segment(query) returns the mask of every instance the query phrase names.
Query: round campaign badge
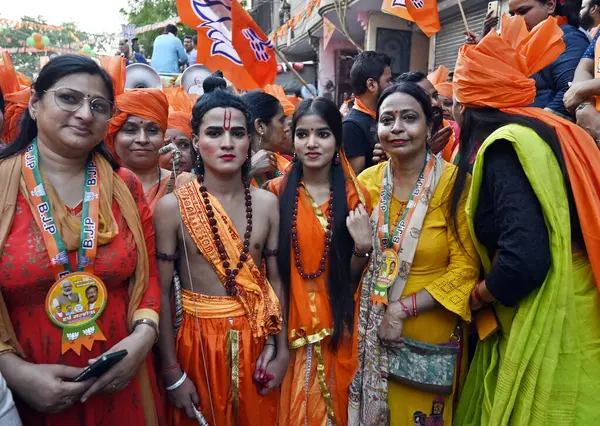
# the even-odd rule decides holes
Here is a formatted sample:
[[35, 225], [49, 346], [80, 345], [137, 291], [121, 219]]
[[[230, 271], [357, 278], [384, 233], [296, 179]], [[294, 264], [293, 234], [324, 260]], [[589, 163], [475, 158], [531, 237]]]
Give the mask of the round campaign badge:
[[379, 305], [388, 303], [387, 295], [389, 287], [391, 287], [397, 278], [399, 269], [399, 261], [397, 253], [392, 249], [387, 249], [382, 252], [381, 261], [377, 275], [377, 282], [374, 287], [372, 293], [372, 299], [375, 304]]
[[96, 321], [102, 313], [106, 305], [108, 296], [106, 288], [101, 279], [91, 274], [84, 272], [75, 272], [67, 275], [55, 282], [49, 291], [46, 298], [46, 311], [51, 321], [56, 325], [63, 328], [63, 337], [62, 354], [72, 348], [78, 355], [83, 345], [89, 350], [95, 340], [106, 340], [96, 323]]

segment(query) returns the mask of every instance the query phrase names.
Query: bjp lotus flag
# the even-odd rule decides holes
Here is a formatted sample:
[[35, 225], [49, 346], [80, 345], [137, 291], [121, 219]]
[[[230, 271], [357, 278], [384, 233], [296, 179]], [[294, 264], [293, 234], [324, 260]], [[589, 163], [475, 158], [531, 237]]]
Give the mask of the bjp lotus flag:
[[440, 30], [440, 24], [438, 10], [437, 0], [384, 0], [382, 6], [382, 11], [416, 23], [419, 28], [429, 37]]
[[274, 82], [277, 74], [277, 65], [273, 42], [267, 37], [237, 0], [176, 0], [178, 12], [182, 22], [198, 31], [197, 56], [197, 62], [202, 64], [212, 71], [221, 70], [225, 78], [232, 82], [237, 89], [250, 90], [263, 87]]
[[381, 7], [382, 12], [390, 14], [401, 18], [410, 21], [414, 21], [408, 12], [406, 7], [405, 0], [384, 0], [382, 4], [382, 9]]

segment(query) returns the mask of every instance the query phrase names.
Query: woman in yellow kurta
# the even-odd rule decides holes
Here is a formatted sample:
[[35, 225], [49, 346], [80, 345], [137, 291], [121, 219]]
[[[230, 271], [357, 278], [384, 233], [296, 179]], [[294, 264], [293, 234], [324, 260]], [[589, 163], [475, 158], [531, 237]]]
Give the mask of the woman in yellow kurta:
[[406, 338], [433, 344], [448, 343], [460, 320], [470, 321], [469, 295], [477, 281], [479, 273], [477, 255], [466, 225], [463, 199], [460, 204], [456, 217], [450, 217], [450, 199], [456, 167], [429, 153], [426, 144], [431, 114], [431, 104], [425, 92], [413, 83], [404, 83], [387, 89], [381, 96], [378, 107], [378, 137], [390, 160], [366, 170], [357, 178], [368, 189], [372, 201], [375, 250], [367, 271], [363, 277], [358, 323], [359, 339], [359, 370], [350, 390], [349, 425], [401, 425], [422, 424], [451, 425], [454, 394], [444, 395], [421, 391], [386, 378], [388, 370], [388, 348]]

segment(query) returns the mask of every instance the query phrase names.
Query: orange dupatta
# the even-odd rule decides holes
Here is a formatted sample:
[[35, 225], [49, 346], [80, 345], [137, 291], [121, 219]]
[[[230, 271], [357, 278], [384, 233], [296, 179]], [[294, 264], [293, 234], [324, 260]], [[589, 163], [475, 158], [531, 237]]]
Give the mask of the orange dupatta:
[[561, 146], [573, 192], [588, 255], [597, 284], [600, 288], [600, 192], [600, 152], [593, 139], [580, 127], [551, 113], [538, 108], [529, 108], [536, 95], [535, 82], [529, 77], [554, 61], [565, 49], [561, 31], [555, 18], [549, 18], [528, 33], [522, 17], [511, 18], [503, 17], [501, 36], [493, 29], [477, 46], [463, 46], [460, 51], [454, 76], [456, 100], [465, 106], [498, 108], [503, 112], [522, 115], [540, 120], [556, 131]]

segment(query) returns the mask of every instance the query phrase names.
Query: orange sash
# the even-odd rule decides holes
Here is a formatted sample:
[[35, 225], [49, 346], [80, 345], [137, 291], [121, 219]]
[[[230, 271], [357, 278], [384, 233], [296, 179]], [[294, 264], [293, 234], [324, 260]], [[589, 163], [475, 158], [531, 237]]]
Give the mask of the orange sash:
[[376, 119], [376, 111], [373, 110], [368, 107], [360, 98], [361, 97], [356, 96], [355, 99], [355, 103], [353, 107], [353, 109], [355, 109], [364, 113], [370, 116], [371, 118]]
[[[237, 297], [244, 308], [255, 339], [277, 333], [281, 330], [282, 318], [281, 305], [270, 284], [250, 256], [236, 277], [238, 288]], [[203, 256], [211, 265], [224, 285], [227, 276], [212, 236], [211, 227], [204, 202], [200, 194], [199, 183], [195, 180], [184, 185], [175, 192], [179, 202], [181, 216], [186, 228]], [[236, 259], [242, 250], [242, 242], [233, 224], [218, 201], [209, 194], [210, 200], [215, 216], [225, 250], [230, 259]]]

